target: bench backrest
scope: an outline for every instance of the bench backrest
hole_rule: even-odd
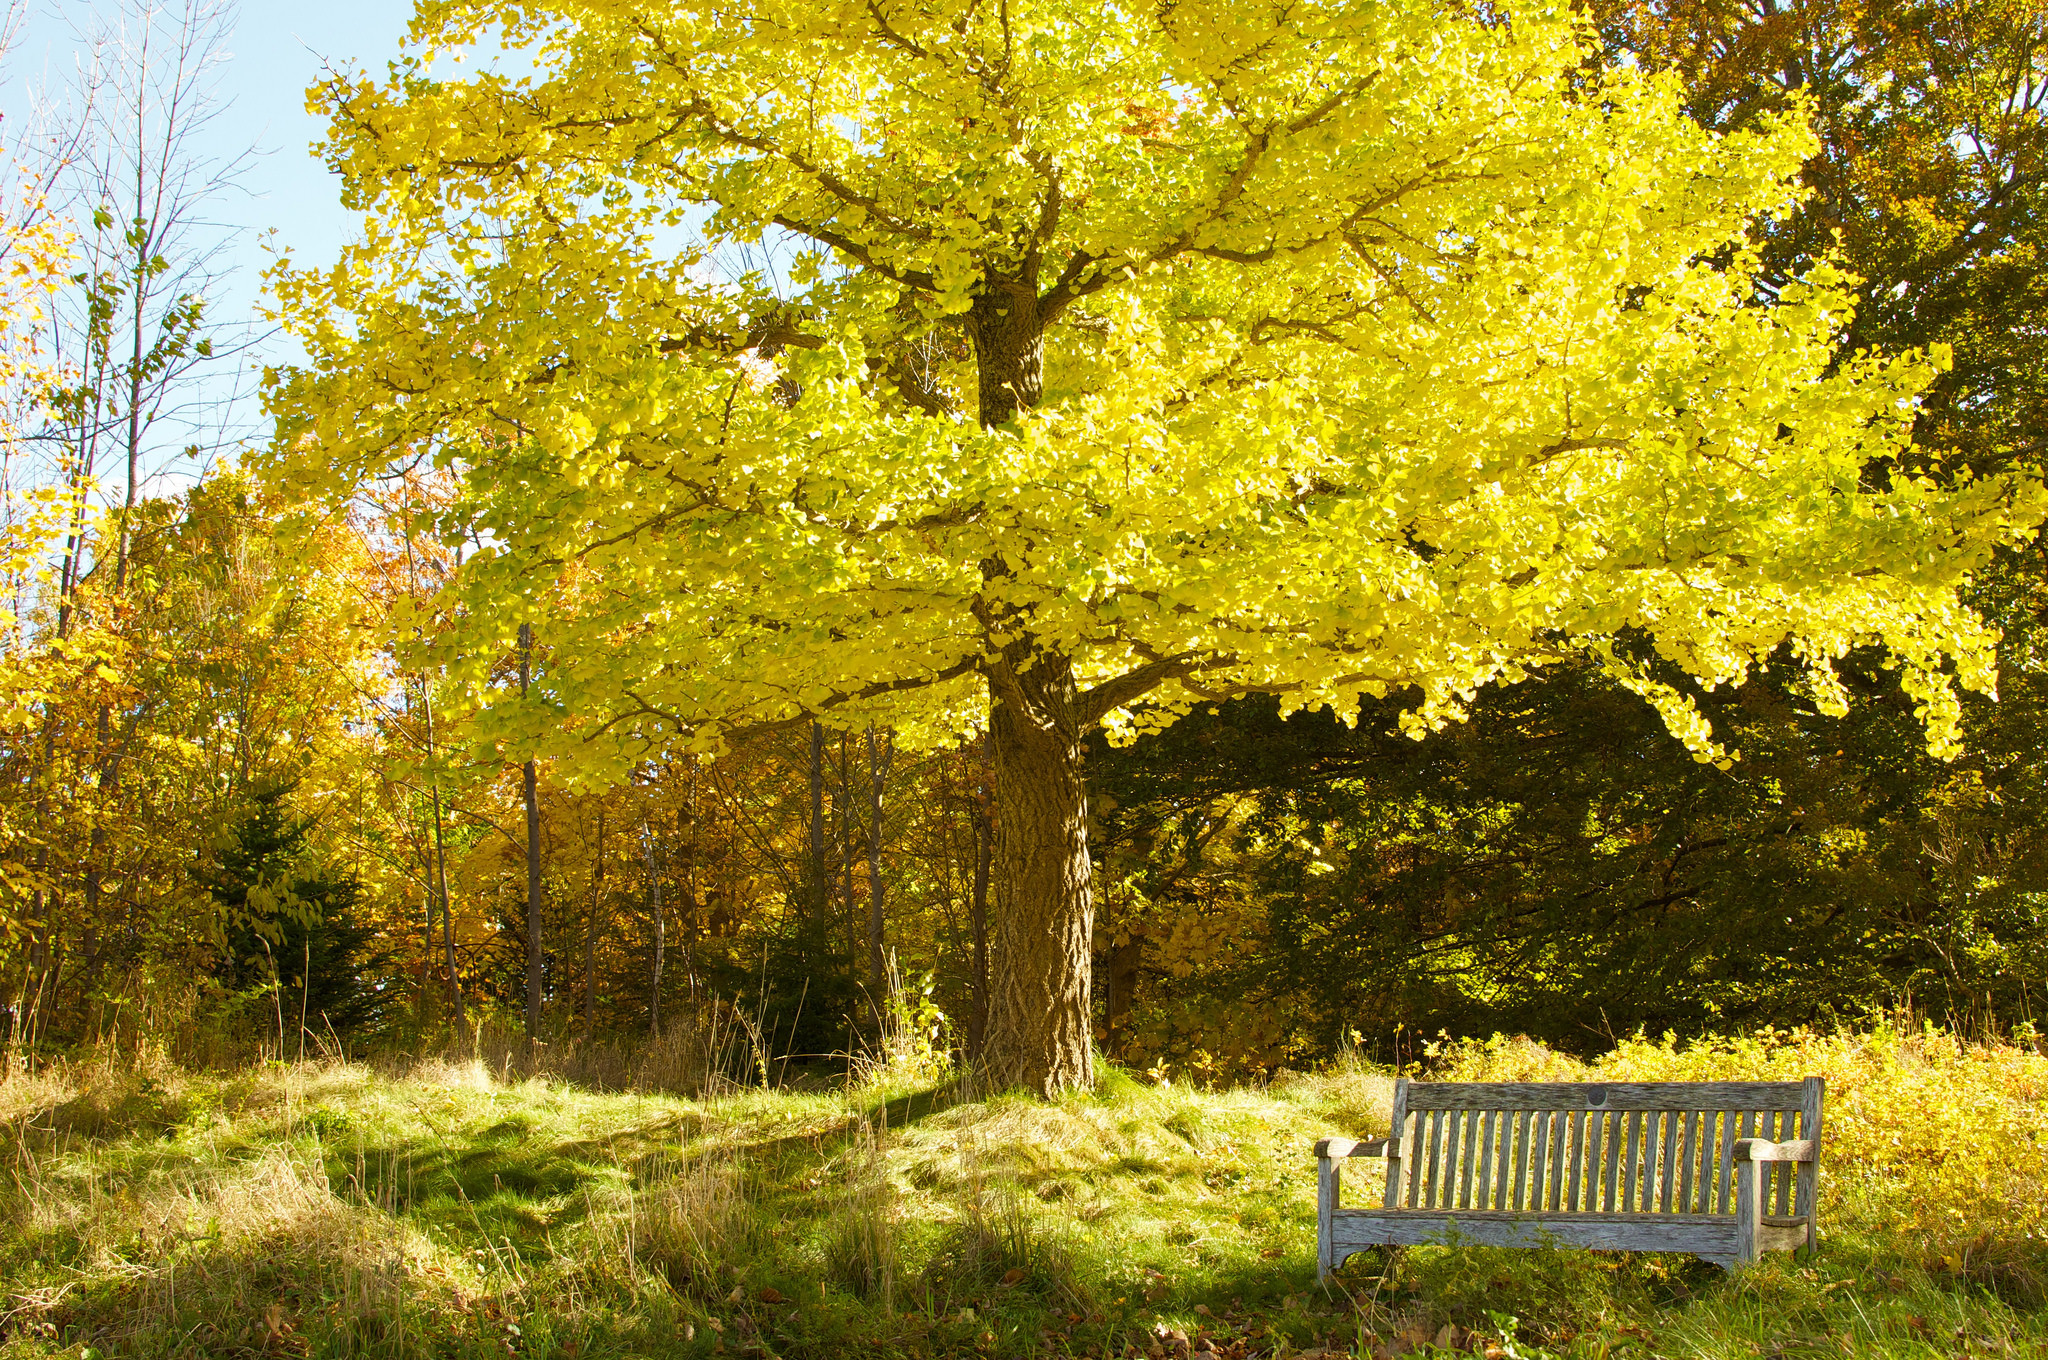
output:
[[[1733,1143],[1742,1138],[1819,1140],[1823,1082],[1812,1077],[1800,1082],[1742,1083],[1445,1083],[1397,1081],[1392,1123],[1400,1158],[1389,1161],[1386,1208],[1563,1213],[1733,1214]],[[1784,1164],[1768,1168],[1760,1186],[1766,1215],[1810,1214],[1813,1179]]]

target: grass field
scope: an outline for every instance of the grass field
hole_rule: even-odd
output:
[[[1824,1075],[1830,1080],[1821,1251],[1811,1260],[1774,1259],[1738,1278],[1681,1257],[1434,1249],[1351,1263],[1332,1292],[1314,1283],[1313,1138],[1384,1131],[1390,1079],[1357,1062],[1233,1091],[1145,1085],[1113,1072],[1095,1092],[1048,1105],[901,1074],[814,1092],[751,1090],[697,1100],[495,1077],[483,1061],[387,1067],[331,1062],[203,1074],[112,1057],[55,1064],[0,1084],[4,1294],[0,1360],[37,1356],[1092,1356],[1480,1353],[1497,1357],[2048,1355],[2048,1149],[2041,1144],[2048,1063],[2028,1046],[1971,1046],[1935,1033],[1779,1036],[1689,1047],[1631,1043],[1588,1068],[1521,1041],[1453,1046],[1432,1055],[1433,1070],[1456,1077],[1636,1079]]]

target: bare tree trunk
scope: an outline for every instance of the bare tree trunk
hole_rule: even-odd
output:
[[[851,780],[853,771],[848,734],[842,731],[839,738],[838,783],[835,793],[835,809],[838,813],[838,866],[837,873],[840,901],[840,922],[850,934],[855,928],[854,870],[857,817],[857,803],[852,794]]]
[[[433,820],[433,873],[440,900],[444,937],[445,966],[447,971],[453,1025],[459,1030],[464,1022],[463,1000],[458,974],[451,905],[448,889],[443,810],[438,791],[438,770],[430,771],[430,795]],[[421,672],[427,755],[430,768],[436,756],[434,720],[427,675]]]
[[[659,1035],[661,992],[665,944],[665,914],[661,880],[654,843],[648,823],[643,819],[643,849],[650,886],[654,936],[650,991],[650,1035]]]
[[[583,1030],[586,1041],[594,1036],[595,1018],[595,947],[599,916],[603,906],[604,836],[604,806],[600,803],[599,807],[595,850],[593,860],[591,898],[585,933],[583,965]]]
[[[1093,1085],[1090,987],[1093,909],[1085,819],[1084,748],[1075,712],[1075,686],[1070,662],[1058,656],[1036,651],[1026,669],[1003,658],[989,664],[996,803],[995,866],[999,910],[993,940],[993,988],[984,1063],[995,1080],[1050,1096],[1064,1088]]]
[[[882,875],[883,824],[883,799],[888,772],[893,758],[893,735],[887,732],[879,733],[871,723],[866,735],[869,776],[869,816],[867,941],[871,984],[870,1005],[879,1032],[888,998],[889,981],[884,953],[884,926],[885,886]]]
[[[1129,1017],[1134,1001],[1142,963],[1144,936],[1133,930],[1126,933],[1121,942],[1113,944],[1108,957],[1107,1046],[1112,1057],[1121,1058],[1128,1042]]]
[[[989,1010],[989,949],[988,914],[994,834],[990,777],[990,737],[984,733],[976,753],[977,773],[972,805],[974,856],[970,909],[972,940],[972,972],[968,1046],[969,1059],[980,1061],[985,1048]]]
[[[822,921],[828,908],[829,889],[826,865],[826,845],[827,831],[824,810],[824,728],[814,720],[810,726],[808,777],[810,794],[806,904],[814,922]]]
[[[526,828],[527,944],[524,1027],[529,1044],[537,1042],[539,1035],[543,966],[542,953],[540,823],[537,790],[537,763],[530,758],[522,764],[522,781]],[[522,700],[528,695],[533,640],[530,623],[521,623],[519,630],[519,680]]]

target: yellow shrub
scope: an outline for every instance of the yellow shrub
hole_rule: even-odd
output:
[[[1628,1081],[1785,1080],[1819,1075],[1828,1083],[1823,1127],[1822,1232],[1835,1228],[1889,1235],[1895,1247],[1920,1251],[1930,1264],[1965,1273],[2040,1278],[2048,1249],[2048,1059],[2028,1046],[1969,1042],[1931,1028],[1916,1033],[1882,1027],[1870,1033],[1763,1032],[1746,1038],[1715,1038],[1687,1043],[1633,1039],[1588,1064],[1525,1039],[1455,1042],[1436,1046],[1430,1075],[1449,1080],[1595,1080]]]

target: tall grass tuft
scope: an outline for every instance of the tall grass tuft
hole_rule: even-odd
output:
[[[630,1203],[629,1249],[642,1267],[656,1274],[679,1296],[708,1300],[719,1294],[733,1278],[733,1262],[753,1256],[763,1236],[759,1210],[749,1193],[745,1169],[737,1154],[721,1153],[690,1157],[657,1152],[645,1159],[637,1171],[638,1188]]]
[[[1033,1209],[1034,1200],[1023,1192],[1014,1173],[1007,1168],[991,1169],[992,1158],[977,1137],[963,1136],[960,1147],[961,1178],[954,1197],[955,1220],[926,1266],[925,1285],[950,1305],[975,1303],[1012,1290],[1042,1297],[1058,1307],[1089,1308],[1091,1295],[1081,1277],[1072,1223],[1047,1221]]]
[[[900,1266],[898,1196],[883,1154],[884,1136],[875,1122],[864,1119],[854,1121],[845,1153],[845,1192],[831,1212],[823,1249],[827,1278],[856,1296],[893,1312]]]

